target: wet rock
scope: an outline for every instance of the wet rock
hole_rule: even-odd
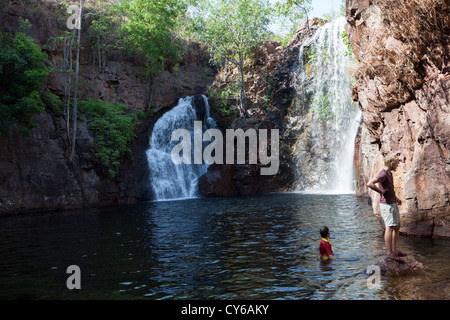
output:
[[[235,186],[233,181],[234,171],[234,165],[212,165],[206,174],[199,178],[198,182],[199,188],[199,193],[203,196],[209,197],[226,196],[235,196],[239,194]]]
[[[422,275],[430,272],[430,268],[422,263],[412,260],[407,257],[401,258],[401,262],[397,261],[391,257],[387,256],[384,256],[377,261],[374,265],[380,267],[380,272],[382,276],[396,277],[416,275]],[[364,274],[369,275],[368,269],[364,270]]]
[[[202,96],[200,95],[195,95],[194,98],[194,106],[196,113],[198,122],[199,121],[205,121],[206,111],[206,107],[205,102]]]

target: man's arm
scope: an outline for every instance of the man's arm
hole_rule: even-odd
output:
[[[379,178],[374,178],[370,180],[367,184],[368,187],[373,190],[381,194],[384,194],[385,192],[385,190],[383,190],[379,189],[376,185],[376,183],[377,183],[381,182],[377,179]]]
[[[402,201],[396,196],[395,196],[397,204],[400,205],[402,205]]]

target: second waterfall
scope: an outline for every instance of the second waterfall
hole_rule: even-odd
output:
[[[178,142],[171,141],[172,133],[177,129],[187,129],[194,137],[194,121],[199,120],[203,121],[204,130],[216,127],[216,123],[210,116],[208,99],[204,96],[201,97],[203,103],[199,102],[196,103],[194,96],[190,96],[180,99],[178,105],[163,115],[155,124],[150,139],[150,147],[147,152],[147,156],[150,172],[151,183],[154,194],[156,200],[164,200],[183,199],[196,197],[197,189],[197,181],[199,177],[207,172],[208,164],[174,164],[171,158],[171,153],[173,148]],[[196,104],[204,104],[204,108],[196,108]]]
[[[297,168],[297,190],[330,193],[351,193],[354,189],[353,159],[355,138],[359,125],[361,114],[356,104],[352,104],[351,94],[352,82],[352,72],[355,63],[351,53],[343,41],[344,34],[345,18],[339,18],[320,27],[311,38],[307,39],[300,48],[299,57],[299,65],[296,75],[295,87],[297,92],[296,104],[289,114],[289,129],[296,137],[296,142],[293,150],[296,158]]]

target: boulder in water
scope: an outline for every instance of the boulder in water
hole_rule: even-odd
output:
[[[380,267],[380,274],[384,276],[392,276],[396,277],[400,276],[421,275],[428,273],[431,269],[429,267],[421,263],[411,259],[405,258],[401,258],[399,262],[393,258],[389,256],[384,256],[377,261],[374,265]],[[364,270],[364,274],[369,275],[368,269]]]
[[[238,195],[238,192],[234,184],[233,179],[235,168],[233,165],[222,165],[212,164],[207,173],[201,176],[198,181],[199,191],[200,195],[209,197],[234,196]]]

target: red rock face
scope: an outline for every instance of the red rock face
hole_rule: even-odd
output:
[[[417,0],[395,4],[386,0],[376,2],[347,0],[348,33],[356,58],[360,61],[353,98],[359,102],[364,117],[360,135],[359,146],[355,159],[355,168],[357,184],[357,194],[362,195],[367,193],[371,196],[375,214],[379,217],[379,196],[366,188],[367,181],[376,175],[382,167],[384,158],[388,153],[397,153],[402,161],[394,175],[396,193],[403,203],[400,207],[402,221],[401,233],[417,236],[450,237],[450,203],[449,199],[450,181],[450,36],[450,9],[448,1]]]

